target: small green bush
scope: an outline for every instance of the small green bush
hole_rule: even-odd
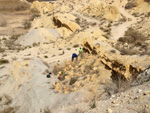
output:
[[[95,101],[94,101],[91,106],[92,109],[96,108],[96,104]]]

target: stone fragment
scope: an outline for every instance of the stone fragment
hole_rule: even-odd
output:
[[[116,100],[111,103],[117,104],[119,102]]]
[[[142,91],[140,88],[137,93],[143,92]]]
[[[108,109],[107,112],[109,113],[113,113],[112,109]]]
[[[146,95],[150,94],[150,91],[146,91],[145,90],[144,95]]]

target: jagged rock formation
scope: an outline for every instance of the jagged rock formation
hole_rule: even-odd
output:
[[[102,44],[102,47],[100,42],[100,46],[96,47],[92,42],[91,40],[85,40],[82,45],[83,45],[84,49],[89,53],[95,55],[99,55],[100,58],[102,63],[112,70],[113,71],[115,72],[115,76],[123,76],[125,79],[130,80],[130,79],[133,80],[137,77],[137,75],[145,69],[148,65],[144,66],[137,64],[140,62],[141,64],[141,60],[145,60],[146,59],[141,59],[133,57],[134,58],[127,56],[120,56],[122,55],[108,53],[104,46]],[[127,62],[124,62],[125,61]]]
[[[114,21],[118,21],[121,17],[121,15],[119,11],[115,6],[107,5],[104,3],[103,2],[101,3],[95,4],[94,2],[89,5],[87,7],[86,5],[83,9],[79,10],[84,14],[91,16],[100,17],[106,18],[108,20]]]
[[[44,27],[49,28],[53,28],[57,30],[60,36],[60,37],[65,38],[69,37],[72,34],[76,32],[76,31],[81,29],[79,25],[76,23],[75,22],[76,17],[70,14],[64,13],[66,14],[57,13],[57,14],[49,16],[41,15],[41,17],[40,18],[36,18],[33,22],[32,26],[34,26],[34,28]]]
[[[52,11],[58,6],[56,4],[52,4],[47,2],[42,2],[36,1],[34,2],[33,2],[31,7],[30,10],[33,11],[38,12],[43,14],[44,13],[51,11]]]

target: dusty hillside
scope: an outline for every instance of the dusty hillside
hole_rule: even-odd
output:
[[[30,7],[30,4],[28,2],[24,2],[25,0],[24,1],[16,0],[0,0],[0,11],[4,12],[5,11],[13,11],[20,10],[24,10]]]
[[[1,0],[0,3],[1,14],[0,23],[0,103],[0,113],[122,113],[150,113],[150,57],[149,34],[150,5],[148,0],[97,0],[81,0],[47,1],[43,2],[35,1],[7,1]],[[72,61],[72,54],[75,53],[79,56],[77,60]],[[22,3],[28,5],[27,10],[22,7]],[[52,73],[49,79],[46,75],[51,72]],[[82,48],[82,52],[79,54],[79,48]],[[13,12],[8,12],[8,10],[13,10]],[[15,9],[21,6],[21,9]],[[9,9],[11,5],[14,6]]]

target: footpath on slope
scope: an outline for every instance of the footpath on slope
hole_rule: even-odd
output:
[[[136,18],[130,14],[126,11],[125,10],[124,8],[120,7],[119,10],[121,13],[122,14],[127,18],[127,21],[123,23],[118,26],[114,26],[112,27],[111,36],[112,41],[113,40],[117,40],[121,37],[123,37],[128,28],[133,24],[137,22]],[[129,21],[130,20],[132,21]]]

